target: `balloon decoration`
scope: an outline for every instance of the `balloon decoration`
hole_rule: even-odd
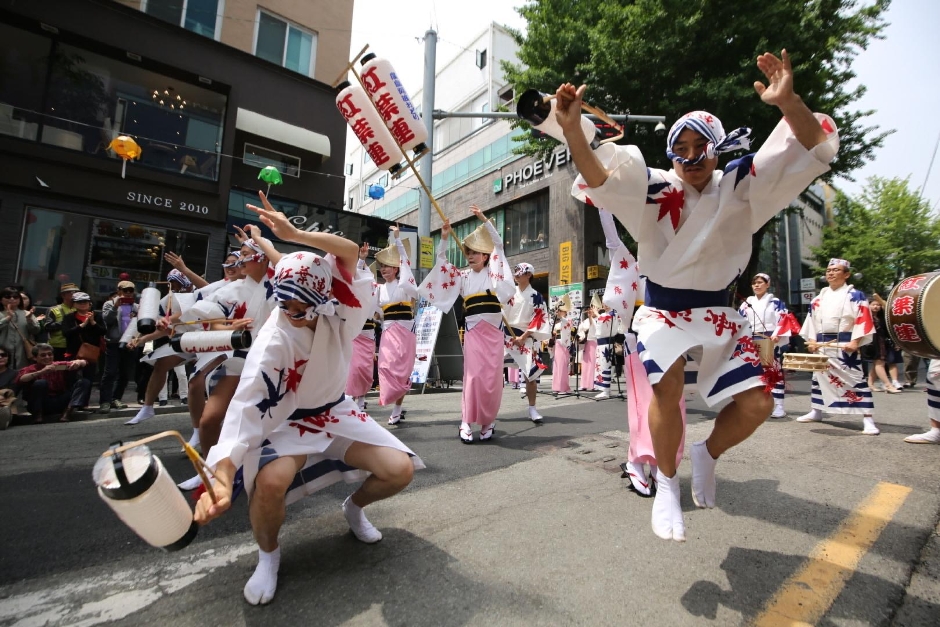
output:
[[[269,194],[271,185],[281,185],[283,181],[281,174],[275,166],[266,166],[259,171],[258,179],[268,183],[267,190],[265,196]]]
[[[109,148],[123,159],[122,172],[122,179],[125,178],[127,160],[137,159],[141,156],[142,150],[135,140],[128,136],[122,135],[117,137],[110,143]]]
[[[385,192],[385,188],[378,184],[373,184],[368,187],[368,196],[373,199],[378,200],[384,198]]]

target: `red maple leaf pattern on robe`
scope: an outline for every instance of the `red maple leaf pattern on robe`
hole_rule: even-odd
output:
[[[855,325],[862,325],[863,334],[867,335],[873,331],[874,327],[872,316],[870,310],[867,306],[862,305],[859,309],[859,313],[855,321]]]
[[[286,380],[286,390],[289,392],[296,392],[297,389],[302,378],[303,373],[302,369],[308,360],[296,360],[293,368],[288,368]]]
[[[533,318],[531,322],[528,327],[530,329],[537,329],[543,326],[546,322],[546,314],[544,309],[540,308],[536,308],[534,312]]]
[[[684,204],[684,192],[681,190],[673,189],[663,193],[661,197],[655,199],[656,204],[660,205],[657,221],[661,220],[668,214],[674,230],[678,228],[682,208]]]

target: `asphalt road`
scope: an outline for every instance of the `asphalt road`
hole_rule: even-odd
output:
[[[170,555],[150,548],[119,521],[98,498],[91,479],[91,466],[110,442],[188,426],[187,415],[161,415],[135,427],[124,427],[122,417],[14,428],[0,434],[0,625],[269,625],[295,623],[322,625],[688,625],[785,624],[793,619],[820,625],[940,625],[940,545],[938,541],[940,446],[904,444],[902,437],[926,429],[926,396],[920,389],[893,396],[876,393],[876,417],[883,435],[863,437],[859,420],[840,418],[808,425],[791,420],[809,408],[808,381],[799,379],[786,400],[791,419],[768,421],[750,440],[723,456],[718,466],[718,507],[699,511],[691,503],[687,457],[680,468],[688,541],[682,544],[658,540],[649,529],[651,501],[629,494],[617,466],[626,456],[625,402],[539,397],[545,425],[529,423],[519,393],[506,387],[496,442],[466,446],[458,442],[459,390],[436,390],[406,399],[407,418],[394,432],[428,464],[406,492],[367,510],[386,538],[374,547],[358,543],[349,533],[338,507],[353,487],[339,484],[290,507],[282,536],[283,557],[277,597],[267,608],[248,607],[240,593],[256,562],[244,498],[226,516],[202,529],[190,548]],[[689,404],[689,443],[706,437],[716,412],[694,397]],[[166,441],[152,447],[179,481],[193,474],[178,446]],[[382,423],[389,412],[369,406]]]

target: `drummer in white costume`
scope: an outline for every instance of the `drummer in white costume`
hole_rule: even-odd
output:
[[[278,238],[327,251],[326,258],[305,251],[285,255],[277,265],[273,279],[279,308],[274,310],[254,340],[235,396],[229,408],[219,441],[206,460],[215,471],[214,487],[218,501],[215,505],[206,493],[198,501],[194,520],[204,524],[230,508],[237,471],[241,467],[248,496],[252,528],[259,547],[259,564],[243,590],[246,600],[253,605],[269,603],[275,594],[280,557],[278,534],[284,520],[286,505],[340,480],[365,482],[343,504],[344,516],[358,540],[374,544],[383,536],[366,518],[361,508],[396,494],[410,483],[414,469],[425,467],[419,457],[343,395],[354,339],[373,310],[367,306],[371,298],[373,277],[368,271],[356,271],[359,249],[352,241],[331,234],[297,231],[284,215],[267,207],[257,211]]]
[[[873,406],[872,393],[861,367],[861,357],[858,349],[872,341],[874,333],[874,324],[865,294],[846,283],[851,274],[850,262],[840,259],[830,259],[826,272],[828,284],[812,302],[800,334],[807,342],[809,351],[825,354],[829,357],[828,370],[814,373],[811,394],[811,411],[797,419],[798,422],[817,422],[823,420],[825,413],[863,415],[863,434],[877,436],[880,432],[872,418]]]
[[[503,308],[506,321],[512,328],[512,334],[507,328],[505,337],[506,355],[519,367],[521,379],[525,381],[525,389],[528,402],[528,412],[530,420],[537,423],[543,420],[536,408],[537,387],[540,376],[545,367],[539,357],[540,344],[551,336],[551,324],[544,298],[531,285],[531,280],[534,274],[534,268],[530,263],[521,262],[512,269],[516,282],[516,292]]]
[[[777,374],[768,382],[773,384],[774,411],[770,414],[772,418],[783,418],[787,415],[784,407],[785,393],[785,383],[783,378],[781,361],[782,357],[781,349],[791,335],[791,318],[784,302],[769,292],[770,276],[765,273],[757,273],[752,280],[752,289],[754,294],[746,299],[739,308],[739,313],[747,319],[752,329],[754,339],[769,339],[774,345],[774,357]]]
[[[667,138],[667,155],[674,163],[674,171],[650,169],[636,146],[603,145],[594,153],[580,130],[580,107],[586,86],[561,85],[557,91],[557,116],[580,174],[572,190],[575,197],[613,212],[638,243],[638,260],[647,278],[647,298],[634,317],[640,354],[655,393],[648,417],[657,461],[657,493],[652,512],[652,530],[663,539],[685,540],[675,456],[683,434],[679,401],[683,394],[685,355],[691,351],[700,367],[698,382],[701,395],[710,406],[730,398],[735,399],[720,411],[709,439],[691,446],[693,499],[699,507],[714,507],[716,487],[715,466],[719,455],[750,436],[772,411],[772,400],[763,390],[762,371],[749,326],[728,303],[727,286],[745,269],[751,253],[751,235],[788,204],[817,177],[826,172],[839,147],[835,123],[826,115],[813,114],[793,90],[793,72],[785,50],[781,59],[766,52],[756,62],[770,84],[754,83],[755,90],[765,103],[779,108],[784,117],[757,153],[732,162],[722,172],[716,170],[720,153],[747,147],[748,128],[726,134],[719,120],[703,110],[687,114],[674,124]]]
[[[595,332],[597,345],[595,363],[594,389],[600,391],[593,399],[601,400],[610,398],[610,390],[614,358],[614,344],[616,335],[623,333],[622,323],[617,311],[609,306],[596,291],[592,299],[592,308],[597,312],[597,316],[594,320]]]

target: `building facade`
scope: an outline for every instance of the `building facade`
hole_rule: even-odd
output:
[[[346,124],[334,109],[335,90],[323,81],[333,81],[347,61],[352,3],[272,1],[270,10],[234,0],[186,0],[178,25],[156,10],[180,8],[181,3],[150,0],[135,3],[100,0],[51,0],[35,3],[0,1],[0,219],[8,241],[0,250],[0,284],[22,284],[38,304],[53,304],[60,282],[76,282],[96,300],[107,297],[124,271],[141,287],[166,275],[163,251],[179,252],[193,270],[218,279],[231,228],[252,218],[243,206],[268,186],[257,178],[261,167],[274,166],[284,181],[271,189],[272,201],[289,209],[300,228],[343,231],[353,238],[372,228],[361,220],[342,220],[343,162]],[[270,24],[264,15],[284,17],[284,49],[280,64],[264,57],[272,39],[263,35]],[[290,29],[313,17],[312,6],[322,5],[323,33],[306,40]],[[110,142],[122,134],[134,138],[142,153],[125,164]],[[299,48],[311,47],[308,71],[284,61]],[[317,21],[307,21],[306,31],[317,35]]]

